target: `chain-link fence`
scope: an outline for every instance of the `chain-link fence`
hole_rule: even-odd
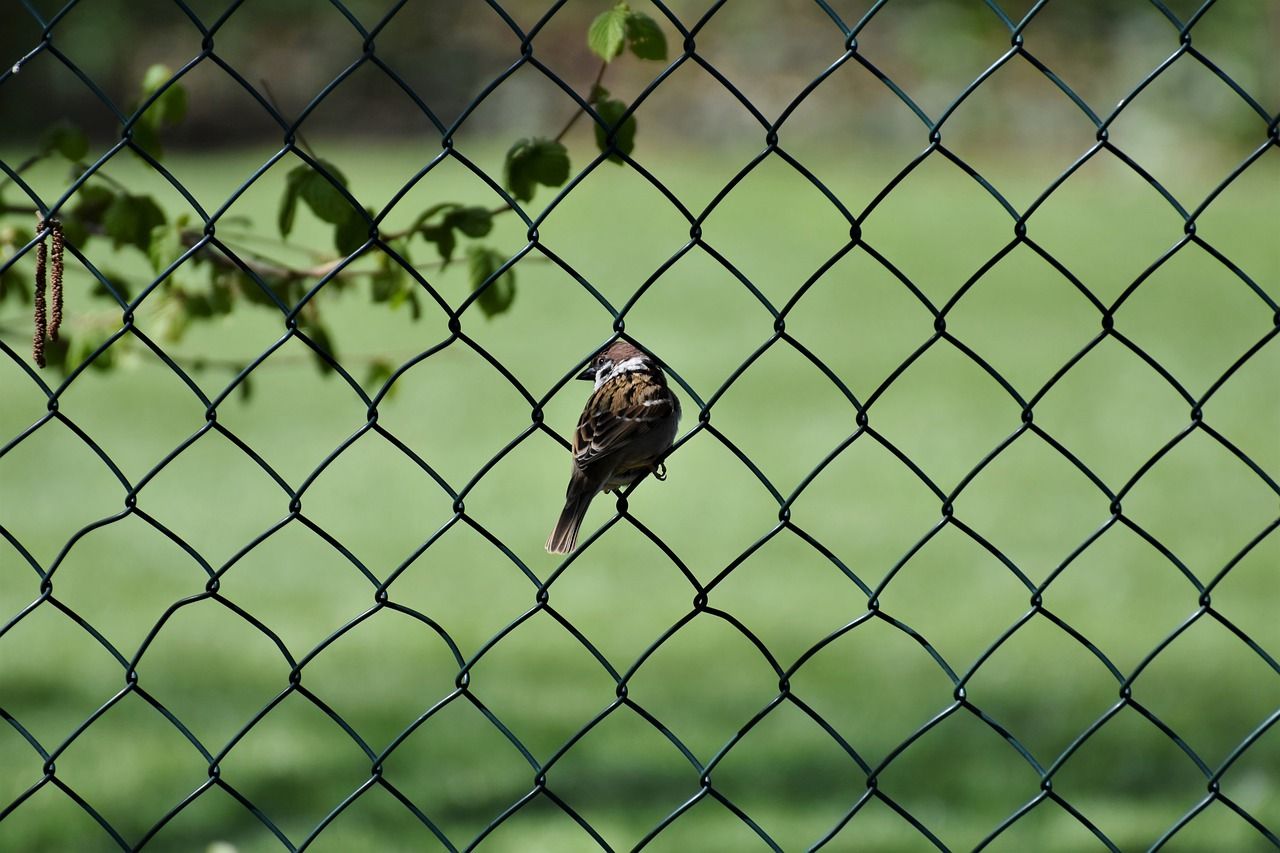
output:
[[[199,46],[128,106],[96,83],[61,35],[96,15],[94,2],[19,2],[4,9],[4,25],[32,26],[32,44],[0,77],[0,98],[45,67],[106,109],[115,140],[88,157],[75,130],[54,130],[40,149],[76,161],[72,179],[47,193],[10,139],[0,144],[9,250],[0,260],[10,307],[34,290],[36,367],[8,310],[4,334],[0,608],[0,839],[13,848],[180,849],[221,839],[253,849],[426,849],[750,848],[1162,847],[1172,842],[1280,846],[1274,723],[1280,718],[1274,562],[1276,381],[1267,365],[1280,324],[1274,243],[1278,117],[1199,41],[1226,3],[1135,2],[1149,18],[1139,40],[1154,56],[1111,109],[1078,92],[1036,45],[1058,56],[1075,38],[1045,21],[1068,0],[966,5],[1001,35],[1002,47],[935,106],[913,98],[932,60],[904,73],[876,57],[877,27],[910,3],[801,4],[817,37],[804,50],[823,69],[778,99],[708,49],[734,4],[531,4],[475,2],[474,21],[502,61],[451,118],[416,91],[407,59],[379,50],[393,31],[423,26],[421,4],[320,4],[354,34],[351,44],[306,46],[341,69],[294,113],[234,58],[232,27],[251,25],[255,3],[164,3]],[[600,345],[624,334],[662,359],[686,411],[665,484],[646,480],[588,521],[579,551],[552,563],[518,525],[551,526],[576,405],[575,376]],[[381,206],[307,143],[307,124],[357,75],[376,75],[425,126],[410,170]],[[235,184],[169,165],[158,138],[187,106],[177,93],[205,72],[246,96],[224,123],[267,121],[278,147]],[[840,236],[802,277],[777,283],[736,261],[712,232],[718,216],[769,168],[804,187],[803,203],[779,191],[759,247],[816,208]],[[307,366],[286,367],[290,352],[318,360],[358,421],[317,456],[286,471],[287,443],[263,451],[254,424]],[[909,123],[915,152],[852,192],[838,175],[861,157],[849,125],[823,126],[811,158],[787,141],[796,117],[821,98],[884,99]],[[584,235],[556,228],[557,212],[623,172],[679,223],[673,244],[595,194],[579,228],[613,217],[659,259],[624,275],[634,258],[576,261]],[[1020,152],[1014,128],[965,151],[949,133],[982,94],[1012,72],[1036,82],[1031,102],[1066,108],[1062,146]],[[308,255],[286,267],[249,244],[235,205],[289,166],[279,230],[287,236],[300,204],[337,229],[338,259]],[[1183,72],[1214,84],[1237,122],[1168,124],[1148,146],[1118,143],[1113,132],[1145,94]],[[730,139],[636,137],[634,120],[693,71],[745,118]],[[371,315],[314,306],[356,281],[370,284],[379,312],[407,303],[441,328],[412,334],[408,356],[348,357],[333,341]],[[495,173],[466,132],[521,74],[551,85],[534,107],[572,109],[564,131],[541,118]],[[1121,212],[1138,192],[1159,201],[1073,253],[1036,231],[1072,180],[1104,163],[1109,170],[1075,220]],[[1015,257],[1053,275],[1073,307],[1033,293],[1029,308],[981,302],[982,289]],[[644,318],[665,283],[688,263],[727,282],[711,309]],[[237,294],[274,318],[234,346],[218,326],[197,358],[164,334],[230,313]],[[1126,309],[1190,256],[1201,266],[1175,274],[1191,315],[1148,334]],[[713,172],[747,141],[756,148],[695,202],[659,155],[693,139]],[[303,535],[314,563],[337,556],[345,580],[305,565],[261,608],[234,586],[285,559]],[[414,412],[390,395],[436,362],[439,373],[500,378],[500,395],[449,385]],[[451,168],[484,195],[467,207],[433,195],[407,230],[388,226],[396,207]],[[557,345],[556,318],[585,293],[595,329],[544,377],[526,365]],[[486,236],[502,213],[514,246],[468,254],[473,287],[458,295],[441,284],[457,241]],[[1181,146],[1209,172],[1235,141],[1242,154],[1196,191],[1143,162]],[[1020,200],[994,175],[1015,152],[1044,168],[1083,131],[1089,139]],[[925,319],[911,336],[879,321],[850,258]],[[149,389],[179,382],[180,438],[136,453],[126,440],[169,416]],[[966,512],[964,499],[1031,445],[1042,459],[996,487],[1005,517]],[[1112,366],[1056,410],[1055,400],[1105,350],[1158,386],[1133,398]],[[601,87],[609,61],[628,50],[653,63],[628,104]],[[558,26],[589,38],[604,62],[590,84],[552,50]],[[958,442],[966,405],[991,408],[999,434],[974,455]],[[496,489],[524,492],[537,446],[558,473],[536,500],[487,504]],[[1144,486],[1194,502],[1172,527],[1144,524]],[[560,141],[576,125],[598,137],[584,168],[558,176]],[[347,465],[381,472],[352,486],[330,514],[316,508],[330,473]],[[109,170],[132,158],[145,165],[132,173],[186,214],[172,220]],[[310,441],[318,409],[285,394],[284,434]],[[1266,192],[1213,236],[1202,223],[1248,185]],[[429,452],[409,435],[458,418],[469,405],[478,419]],[[153,269],[116,271],[106,239],[150,253]],[[1088,327],[1068,345],[1037,330],[1059,309]],[[144,793],[126,765],[144,756],[175,788]],[[247,505],[254,534],[226,547],[209,539]],[[132,397],[115,385],[130,346],[148,362]],[[352,541],[400,537],[400,557],[374,562]],[[892,413],[898,393],[909,411],[947,403],[915,433]],[[446,504],[427,536],[415,493],[388,471]],[[514,293],[546,304],[534,330],[515,325]],[[998,242],[963,233],[982,209],[1003,218]],[[823,389],[825,409],[785,396],[802,374]],[[650,622],[630,622],[669,580],[680,588]],[[273,753],[273,743],[318,727],[339,737]],[[911,215],[905,245],[886,250],[882,221]],[[217,484],[245,463],[265,498]],[[1082,566],[1122,535],[1146,556],[1117,551],[1096,572]],[[394,639],[352,640],[395,616],[413,627]],[[94,297],[113,306],[93,333],[74,325]],[[1209,455],[1211,467],[1165,474],[1187,446]],[[311,608],[309,592],[332,582],[342,615]],[[410,261],[406,239],[424,239],[443,256],[429,265]],[[939,387],[911,385],[940,352],[948,359]],[[161,549],[174,576],[127,574]],[[699,488],[672,518],[659,508],[685,481]],[[998,352],[983,332],[1017,326],[1022,337]],[[187,500],[200,523],[166,523],[165,509]],[[445,578],[418,600],[402,594],[415,576]],[[1141,455],[1088,454],[1082,434]],[[669,693],[642,683],[647,672],[679,673]],[[222,614],[170,640],[200,606]],[[555,272],[560,289],[522,278],[530,266]],[[850,366],[893,351],[872,380]],[[834,278],[850,296],[836,308],[821,295]],[[601,584],[577,597],[567,589],[590,572]],[[106,695],[59,692],[78,683],[110,686]],[[689,338],[664,349],[655,322]],[[1182,107],[1200,95],[1175,85],[1166,98]],[[217,443],[197,478],[185,461]],[[994,391],[952,386],[957,369]],[[916,183],[927,201],[892,210]],[[208,285],[181,281],[197,263],[208,269]],[[864,452],[888,467],[843,469]],[[286,807],[288,788],[305,789],[306,808]],[[528,733],[530,707],[555,724]],[[964,267],[941,235],[955,225]],[[116,407],[129,425],[92,425]],[[443,740],[403,759],[427,731]],[[341,659],[339,682],[325,681],[325,660]],[[1149,792],[1176,792],[1139,815]],[[673,647],[691,663],[659,669]],[[775,585],[756,586],[762,554]],[[539,185],[551,191],[541,211],[529,203]],[[1173,659],[1164,690],[1150,673]],[[43,493],[57,501],[31,526]],[[1135,405],[1122,426],[1102,416]],[[368,834],[342,834],[355,813]],[[261,378],[285,359],[285,380]],[[392,699],[375,681],[399,679]]]

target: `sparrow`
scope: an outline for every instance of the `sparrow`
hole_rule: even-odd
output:
[[[581,525],[594,495],[630,485],[649,473],[658,471],[662,459],[674,442],[681,413],[679,401],[668,386],[665,375],[652,357],[626,341],[620,339],[598,353],[577,379],[595,381],[594,389],[579,420],[572,442],[573,465],[567,490],[565,506],[547,542],[546,551],[561,555],[573,551]]]

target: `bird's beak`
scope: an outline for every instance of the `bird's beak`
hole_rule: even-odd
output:
[[[594,381],[596,377],[596,368],[593,366],[589,366],[575,378],[579,380]]]

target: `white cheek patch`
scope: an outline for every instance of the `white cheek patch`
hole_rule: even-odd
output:
[[[642,356],[634,356],[621,362],[616,365],[613,372],[615,375],[642,369],[647,366],[648,359]]]
[[[597,371],[594,385],[597,389],[610,380],[622,374],[647,368],[648,360],[642,356],[635,356],[615,364],[610,364]]]

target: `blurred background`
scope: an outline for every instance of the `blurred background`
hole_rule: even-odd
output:
[[[766,132],[741,99],[772,123],[845,51],[845,33],[816,2],[722,4],[696,34],[697,61],[685,61],[636,108],[635,166],[598,163],[563,197],[543,186],[528,205],[541,244],[516,262],[514,299],[504,313],[463,312],[460,341],[424,289],[417,312],[382,298],[364,272],[326,284],[313,300],[348,378],[321,369],[272,304],[248,303],[176,330],[174,305],[220,286],[190,261],[163,277],[120,338],[121,312],[89,267],[135,298],[164,270],[136,247],[94,236],[67,257],[64,372],[31,368],[32,197],[53,203],[84,167],[45,157],[0,189],[0,720],[0,850],[47,850],[270,850],[299,844],[357,791],[309,849],[421,850],[443,846],[420,815],[461,850],[530,791],[545,761],[547,788],[615,849],[629,849],[699,791],[700,766],[716,759],[708,795],[652,839],[652,850],[768,849],[802,849],[830,836],[830,849],[906,850],[974,847],[1037,797],[1050,767],[1053,792],[994,839],[1002,850],[1145,849],[1176,827],[1172,849],[1270,849],[1280,828],[1280,642],[1277,521],[1280,156],[1248,94],[1273,120],[1280,108],[1280,5],[1219,1],[1196,20],[1190,45],[1108,125],[1110,145],[1041,197],[1096,142],[1097,126],[1043,71],[1048,69],[1102,119],[1179,49],[1179,26],[1200,4],[1051,0],[1023,30],[1025,51],[990,76],[948,117],[932,154],[926,124],[870,68],[892,81],[933,121],[1010,48],[1010,26],[978,0],[890,0],[858,31],[858,52],[799,100],[778,131],[781,152],[759,159]],[[505,155],[516,139],[556,136],[578,107],[549,75],[527,63],[487,93],[452,135],[457,154],[416,178],[442,150],[439,132],[405,87],[449,126],[521,55],[520,37],[548,12],[546,2],[437,3],[410,0],[374,35],[375,55],[315,105],[302,123],[305,150],[340,169],[353,197],[398,233],[442,201],[500,209]],[[168,221],[196,231],[222,206],[217,232],[238,255],[300,268],[298,299],[335,254],[331,225],[304,208],[286,239],[276,222],[298,153],[274,162],[283,133],[227,67],[293,119],[362,53],[388,2],[251,1],[238,5],[212,37],[214,53],[182,76],[186,116],[163,130],[163,170],[125,148],[94,179],[154,199]],[[0,163],[17,173],[64,121],[85,131],[84,165],[109,152],[133,108],[148,68],[180,69],[201,53],[202,34],[177,2],[102,0],[73,4],[53,26],[53,43],[0,82]],[[562,502],[569,456],[529,419],[536,400],[555,434],[570,435],[588,388],[562,379],[613,334],[614,314],[632,301],[625,328],[678,376],[688,438],[671,457],[667,482],[644,482],[620,519],[608,498],[596,501],[584,530],[608,529],[567,566],[541,549]],[[532,56],[585,99],[601,66],[584,36],[605,2],[569,0],[536,30]],[[599,843],[548,797],[537,796],[484,838],[480,850],[594,850]],[[666,33],[668,63],[619,56],[601,82],[629,104],[681,53],[683,39],[661,8],[636,2]],[[32,52],[59,3],[9,1],[0,31],[3,68]],[[466,258],[443,266],[429,243],[408,242],[425,282],[455,310],[474,287]],[[510,259],[527,247],[525,223],[508,212],[480,242]],[[563,136],[575,177],[598,153],[585,120]],[[147,835],[210,777],[195,740],[217,759],[220,781]],[[709,11],[704,0],[664,4],[688,28]],[[228,10],[225,0],[185,4],[208,27]],[[367,400],[401,366],[368,432]],[[701,221],[702,244],[688,248],[690,223],[659,185]],[[852,27],[871,2],[828,3]],[[474,663],[466,694],[455,691],[460,659]],[[41,571],[55,567],[52,597],[41,602]],[[222,572],[217,599],[200,598],[213,571]],[[859,244],[832,197],[861,221]],[[371,758],[395,745],[369,788]],[[58,390],[58,419],[36,378]],[[694,582],[714,585],[697,613]],[[1033,3],[1001,5],[1015,22]],[[350,269],[376,269],[375,248]]]

